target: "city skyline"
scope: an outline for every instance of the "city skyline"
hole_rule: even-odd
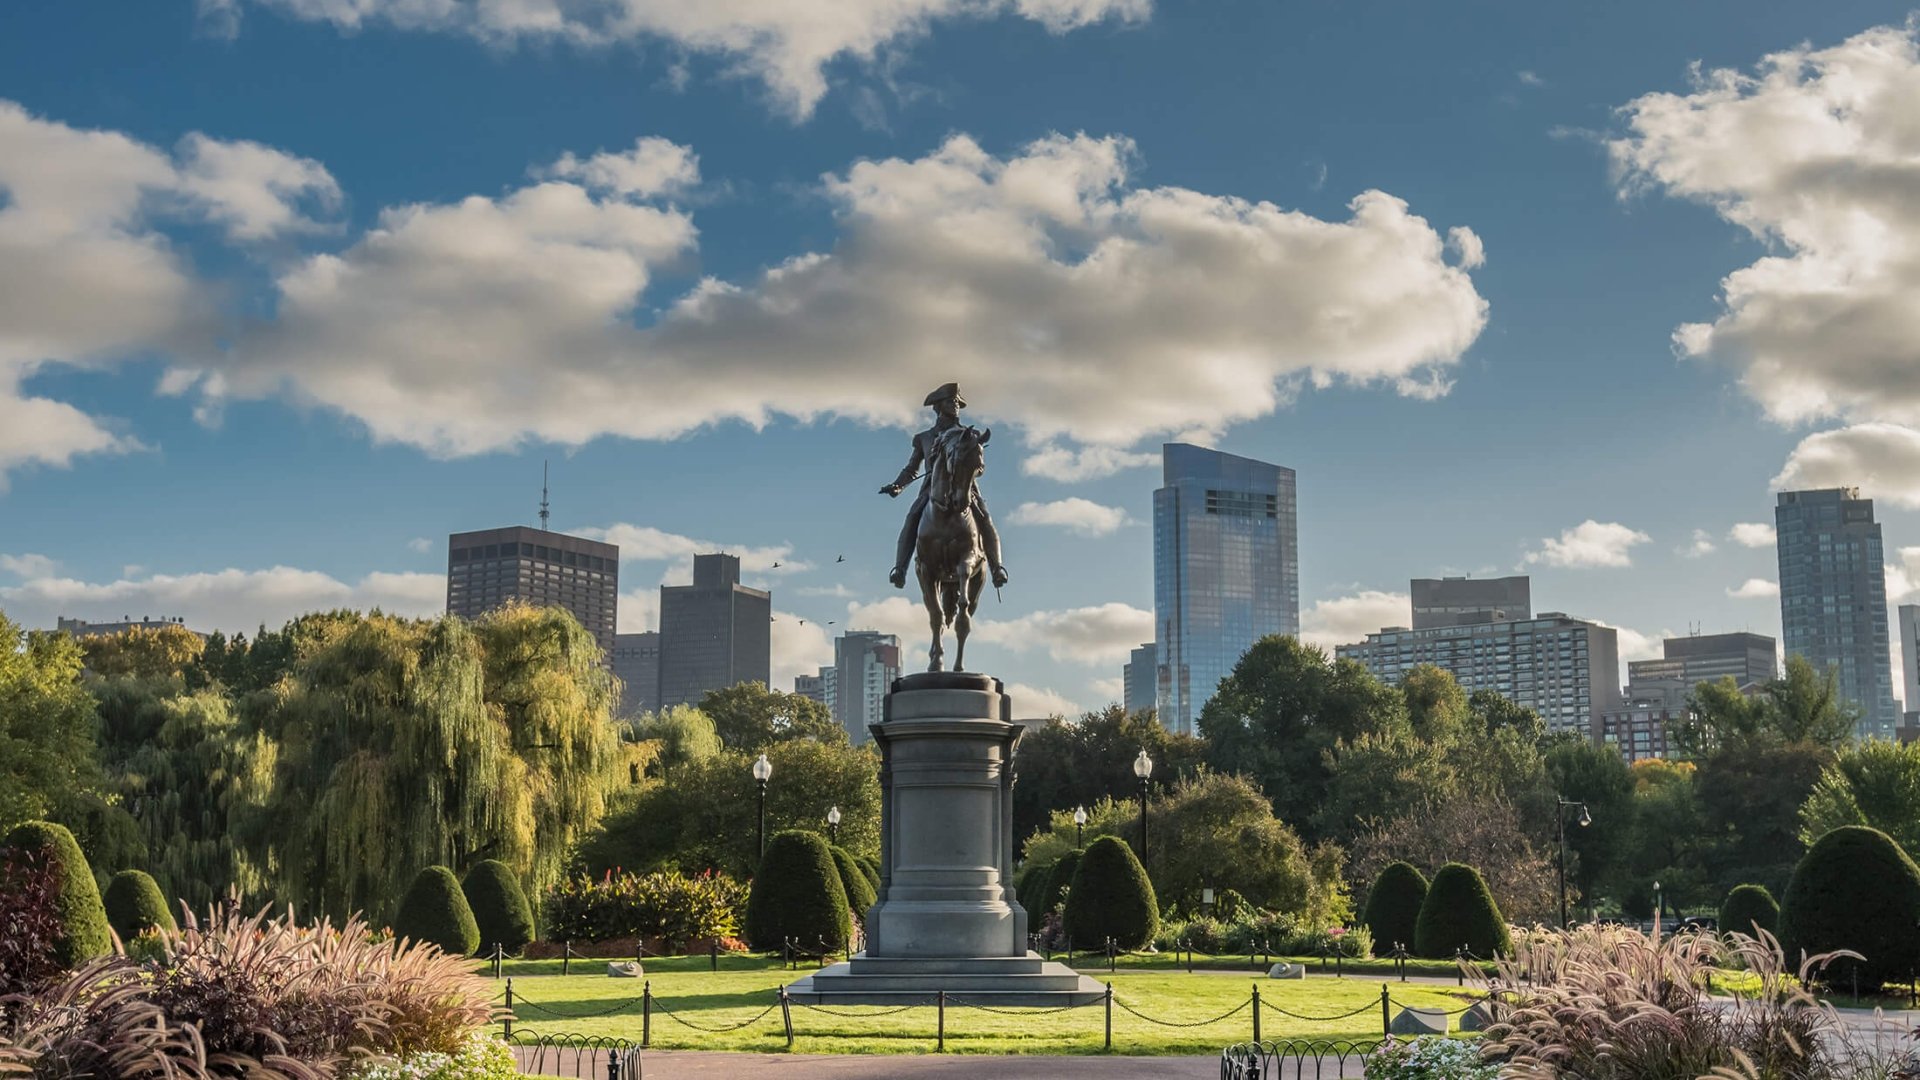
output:
[[[694,553],[740,553],[745,584],[774,588],[772,683],[828,665],[840,627],[898,633],[909,670],[923,662],[924,614],[883,580],[900,505],[873,493],[902,463],[927,390],[957,378],[974,422],[997,426],[983,484],[1004,534],[1012,585],[985,600],[968,659],[1010,682],[1022,714],[1096,707],[1123,698],[1122,667],[1152,631],[1152,471],[1162,443],[1188,441],[1298,470],[1300,629],[1326,647],[1410,621],[1409,577],[1531,575],[1552,608],[1618,628],[1622,666],[1691,628],[1782,636],[1770,512],[1775,492],[1860,484],[1884,528],[1888,613],[1920,596],[1920,472],[1909,379],[1910,316],[1883,303],[1914,290],[1833,223],[1869,219],[1904,245],[1920,228],[1836,183],[1783,206],[1774,183],[1802,168],[1791,148],[1837,145],[1860,171],[1899,165],[1905,134],[1872,108],[1832,108],[1841,84],[1896,99],[1920,65],[1905,5],[1759,11],[1727,2],[1524,13],[1485,35],[1438,11],[1244,10],[1231,33],[1189,6],[1108,0],[1052,24],[1008,7],[887,27],[799,52],[779,33],[732,51],[663,35],[596,47],[468,23],[408,24],[377,0],[349,27],[306,4],[178,1],[134,6],[103,24],[64,4],[9,10],[0,42],[0,269],[22,285],[0,297],[0,610],[31,626],[162,612],[229,633],[340,605],[428,615],[445,605],[447,533],[536,520],[541,461],[553,459],[553,529],[620,546],[619,633],[657,629],[658,585],[688,580]],[[1815,274],[1837,312],[1811,347],[1793,331],[1794,298],[1754,269],[1764,257]],[[1737,122],[1748,111],[1819,124],[1758,134]],[[1746,166],[1732,177],[1693,170],[1698,145]],[[498,262],[451,242],[486,233]]]

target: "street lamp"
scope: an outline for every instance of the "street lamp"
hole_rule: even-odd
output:
[[[765,843],[765,801],[767,786],[773,771],[772,764],[763,751],[752,765],[751,772],[757,786],[758,796],[758,848],[759,858],[764,859]]]
[[[826,821],[828,826],[830,842],[837,845],[837,829],[842,817],[837,805],[830,808],[826,816]]]
[[[1148,860],[1148,820],[1147,816],[1150,779],[1154,762],[1143,748],[1138,754],[1132,765],[1133,772],[1140,782],[1141,824],[1140,858],[1144,867]]]
[[[1653,924],[1655,940],[1657,943],[1662,907],[1661,883],[1657,880],[1653,882],[1654,902]]]
[[[1589,827],[1592,819],[1587,805],[1583,802],[1565,800],[1556,796],[1556,818],[1559,848],[1558,871],[1560,921],[1563,931],[1568,928],[1566,880],[1567,847],[1566,842],[1566,810],[1575,807],[1579,810],[1577,822],[1581,827]]]
[[[1084,847],[1082,840],[1083,828],[1088,818],[1084,805],[1076,807],[1072,819],[1076,829],[1076,839],[1075,848],[1080,849]]]

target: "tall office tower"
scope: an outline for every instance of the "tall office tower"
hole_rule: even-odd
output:
[[[1521,575],[1501,578],[1448,577],[1440,579],[1412,579],[1411,584],[1413,629],[1492,622],[1529,620],[1532,616],[1529,576]]]
[[[1909,728],[1920,726],[1920,605],[1899,605],[1898,612],[1899,631],[1902,640],[1904,725]]]
[[[750,681],[768,683],[770,672],[771,593],[741,585],[739,557],[725,554],[695,555],[692,585],[660,587],[660,707],[696,703],[708,692]]]
[[[1744,690],[1763,685],[1778,677],[1776,640],[1766,635],[1740,632],[1665,639],[1662,658],[1629,662],[1625,696],[1628,702],[1656,703],[1677,714],[1687,707],[1687,698],[1699,683],[1730,677]]]
[[[451,534],[449,541],[447,612],[470,620],[515,600],[539,607],[558,606],[568,610],[597,639],[603,651],[610,655],[614,646],[619,554],[615,545],[527,527],[512,527]]]
[[[853,630],[835,639],[835,664],[833,668],[831,709],[835,718],[847,732],[850,742],[857,744],[870,740],[868,725],[884,721],[884,702],[891,685],[901,675],[901,651],[898,636],[871,630]]]
[[[1134,714],[1156,708],[1157,676],[1157,645],[1150,641],[1132,650],[1129,661],[1123,667],[1123,707],[1127,713]]]
[[[1779,492],[1775,511],[1784,648],[1788,656],[1802,655],[1818,669],[1837,669],[1840,694],[1862,710],[1858,734],[1891,737],[1898,722],[1891,678],[1882,534],[1874,518],[1872,500],[1859,498],[1858,488]]]
[[[1599,729],[1601,715],[1620,706],[1617,630],[1547,611],[1531,619],[1417,629],[1390,627],[1366,636],[1365,642],[1335,647],[1337,658],[1356,660],[1385,682],[1397,684],[1406,672],[1423,663],[1449,670],[1467,693],[1488,689],[1539,713],[1552,731],[1571,731],[1587,737]]]
[[[832,709],[831,685],[835,677],[835,669],[831,667],[821,667],[815,675],[796,675],[794,682],[794,693]]]
[[[1160,723],[1177,732],[1190,734],[1203,707],[1250,646],[1266,635],[1298,635],[1299,607],[1296,487],[1294,470],[1192,445],[1174,443],[1163,446],[1164,486],[1154,493],[1155,607],[1157,642],[1156,698]]]
[[[613,673],[623,684],[617,716],[630,717],[658,709],[659,689],[660,634],[656,632],[615,634],[611,656]]]

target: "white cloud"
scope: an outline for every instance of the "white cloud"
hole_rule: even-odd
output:
[[[1124,447],[1157,433],[1220,428],[1270,413],[1306,385],[1385,385],[1417,398],[1446,393],[1448,372],[1485,326],[1487,307],[1465,269],[1446,260],[1447,240],[1394,196],[1361,193],[1342,222],[1187,189],[1129,187],[1132,146],[1125,138],[1047,137],[1004,159],[957,135],[924,159],[863,161],[822,184],[838,215],[839,237],[829,252],[796,255],[744,284],[710,280],[654,309],[643,296],[658,267],[692,251],[695,230],[686,215],[556,180],[491,197],[386,210],[377,228],[339,254],[316,255],[280,276],[277,319],[244,332],[199,387],[210,398],[289,393],[357,417],[377,439],[406,442],[443,454],[477,453],[535,439],[573,445],[606,435],[662,439],[732,419],[759,426],[776,415],[910,425],[926,387],[953,379],[991,389],[972,403],[985,420],[1011,422],[1042,450],[1040,468],[1062,476],[1145,462],[1144,454],[1045,450],[1066,435],[1094,447]],[[1462,260],[1473,249],[1455,233]]]
[[[1896,554],[1898,562],[1887,564],[1885,569],[1887,598],[1889,605],[1913,600],[1916,593],[1920,593],[1920,545],[1898,548]],[[1896,631],[1894,638],[1897,644],[1899,636]]]
[[[830,634],[827,629],[809,620],[803,623],[800,618],[788,612],[776,611],[771,625],[770,664],[771,689],[791,691],[797,675],[815,675],[820,667],[834,662],[834,650]]]
[[[1122,603],[1112,602],[1101,605],[1054,611],[1038,611],[1009,620],[982,620],[974,622],[973,638],[1020,653],[1043,647],[1055,662],[1095,665],[1121,665],[1127,661],[1133,648],[1154,637],[1153,613]],[[921,623],[921,634],[925,633],[924,617]]]
[[[1920,208],[1920,126],[1912,122],[1920,92],[1920,20],[1901,27],[1879,26],[1826,49],[1803,45],[1765,57],[1753,72],[1696,69],[1688,92],[1646,94],[1623,108],[1628,131],[1609,145],[1625,191],[1654,190],[1703,203],[1768,246],[1769,252],[1722,282],[1722,310],[1716,321],[1680,326],[1673,338],[1682,355],[1714,359],[1736,370],[1745,389],[1777,422],[1792,423],[1824,418],[1920,424]]]
[[[408,541],[408,547],[411,551],[424,554],[432,551],[435,545],[429,538],[417,537]]]
[[[1301,617],[1302,640],[1331,652],[1335,646],[1360,642],[1368,635],[1388,626],[1411,626],[1411,602],[1409,594],[1375,590],[1364,590],[1354,595],[1316,601]]]
[[[1741,546],[1749,548],[1770,548],[1776,545],[1776,536],[1775,527],[1769,523],[1736,523],[1729,532],[1728,539]]]
[[[42,554],[24,553],[19,555],[0,554],[0,570],[17,577],[31,579],[49,577],[57,572],[58,564],[56,560]]]
[[[727,553],[740,558],[742,575],[785,575],[812,569],[812,563],[793,557],[791,546],[786,544],[767,546],[735,545],[674,534],[653,527],[627,523],[617,523],[604,527],[579,528],[573,531],[578,535],[619,546],[622,565],[638,562],[663,562],[668,564],[662,580],[670,584],[684,584],[690,581],[693,557],[698,554]]]
[[[489,0],[473,4],[446,0],[254,0],[290,16],[333,25],[348,33],[379,22],[406,30],[461,33],[491,44],[556,42],[585,47],[658,39],[677,49],[719,56],[730,73],[762,81],[782,109],[798,119],[807,116],[829,87],[825,69],[843,57],[866,62],[926,35],[937,21],[1017,15],[1058,34],[1105,21],[1126,23],[1146,20],[1151,10],[1150,0],[712,0],[599,0],[587,4],[556,0]],[[238,31],[239,0],[200,0],[201,23],[228,35]]]
[[[641,633],[659,630],[659,598],[658,587],[628,590],[619,595],[616,610],[616,629],[618,633]]]
[[[1601,523],[1590,519],[1577,526],[1563,531],[1559,538],[1544,538],[1541,549],[1526,554],[1526,562],[1573,568],[1609,567],[1616,568],[1631,566],[1630,548],[1652,540],[1647,534],[1618,523]]]
[[[1071,720],[1076,719],[1086,711],[1080,705],[1052,689],[1037,687],[1022,683],[1006,683],[1005,691],[1012,700],[1012,711],[1015,718],[1024,719],[1055,716]]]
[[[1710,533],[1703,529],[1695,529],[1688,544],[1678,551],[1686,558],[1698,558],[1714,552],[1717,548]]]
[[[641,198],[683,191],[699,183],[698,159],[689,148],[659,137],[641,137],[632,150],[622,153],[599,152],[582,161],[569,151],[546,170],[536,170],[536,174],[562,179],[577,179],[590,189]]]
[[[1066,499],[1043,503],[1029,502],[1017,506],[1010,516],[1011,521],[1018,524],[1061,527],[1086,536],[1106,536],[1133,522],[1123,508],[1107,506],[1077,496]]]
[[[1728,596],[1741,599],[1758,599],[1779,597],[1779,587],[1777,583],[1763,578],[1749,578],[1739,586],[1725,590]]]
[[[1118,676],[1097,678],[1089,680],[1088,687],[1100,698],[1110,702],[1118,703],[1123,701],[1125,688],[1124,679]]]
[[[1517,79],[1521,84],[1529,87],[1538,88],[1546,85],[1546,80],[1534,71],[1530,70],[1522,70],[1517,73]]]
[[[298,614],[335,608],[380,609],[395,615],[428,616],[445,611],[446,579],[440,574],[374,572],[350,583],[316,571],[278,566],[262,570],[225,569],[218,571],[91,582],[49,576],[30,579],[19,585],[0,587],[0,604],[14,620],[29,626],[52,627],[58,615],[105,622],[126,615],[181,616],[193,630],[253,633],[262,624],[275,628]]]
[[[1865,495],[1909,508],[1920,507],[1920,430],[1888,423],[1864,423],[1845,428],[1816,433],[1803,439],[1791,453],[1780,474],[1773,479],[1772,486],[1777,490],[1858,486]]]
[[[1067,483],[1072,483],[1109,476],[1126,469],[1160,464],[1160,455],[1152,452],[1135,452],[1113,447],[1096,446],[1072,448],[1050,443],[1035,449],[1022,460],[1021,466],[1023,473]]]
[[[1484,243],[1473,231],[1463,226],[1452,226],[1447,232],[1447,247],[1455,254],[1458,265],[1464,269],[1475,269],[1484,265],[1486,260]]]

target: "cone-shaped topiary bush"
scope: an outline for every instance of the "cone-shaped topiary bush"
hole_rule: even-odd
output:
[[[1429,889],[1429,882],[1417,868],[1401,860],[1385,867],[1374,881],[1368,893],[1363,920],[1369,930],[1377,955],[1390,955],[1396,944],[1414,950],[1418,918]]]
[[[1061,856],[1046,873],[1044,889],[1040,896],[1041,904],[1036,915],[1042,915],[1052,912],[1069,892],[1080,861],[1084,853],[1081,849],[1074,849]]]
[[[421,870],[402,898],[393,920],[392,928],[396,936],[413,941],[434,944],[446,953],[457,956],[471,956],[479,950],[480,934],[472,911],[457,879],[448,867],[436,865]]]
[[[1418,955],[1430,958],[1453,958],[1461,947],[1480,960],[1513,955],[1508,927],[1479,872],[1473,867],[1458,863],[1449,863],[1440,868],[1430,883],[1416,922],[1414,949]]]
[[[881,882],[881,876],[878,861],[870,857],[855,855],[855,860],[863,875],[867,878],[869,885],[877,897]]]
[[[751,885],[744,927],[750,946],[765,951],[779,950],[789,938],[800,948],[817,949],[823,940],[829,949],[839,949],[852,935],[847,894],[829,846],[823,837],[808,831],[788,830],[769,838],[765,857]]]
[[[842,885],[846,893],[851,914],[863,924],[868,910],[876,900],[874,891],[854,856],[843,848],[832,846],[831,850]]]
[[[1067,933],[1082,949],[1094,947],[1111,937],[1119,949],[1139,949],[1152,941],[1158,930],[1159,916],[1156,896],[1145,871],[1129,846],[1120,838],[1108,836],[1096,839],[1079,859],[1068,894],[1063,921]]]
[[[1834,985],[1850,988],[1856,976],[1863,992],[1908,977],[1920,948],[1920,869],[1887,834],[1864,826],[1846,826],[1829,831],[1812,846],[1793,871],[1781,903],[1779,936],[1791,969],[1804,957],[1844,949],[1859,953],[1865,960],[1836,959],[1822,976]]]
[[[177,927],[166,900],[154,879],[143,870],[130,869],[119,872],[111,879],[103,898],[105,914],[111,927],[124,946],[150,930],[175,931]]]
[[[1756,927],[1770,933],[1777,933],[1780,911],[1779,904],[1762,884],[1741,884],[1730,891],[1719,911],[1718,926],[1720,933],[1740,933],[1755,937]]]
[[[1032,924],[1037,927],[1046,911],[1041,905],[1054,863],[1039,863],[1028,861],[1015,875],[1016,898],[1021,905],[1032,917]]]
[[[64,825],[43,821],[27,821],[16,826],[7,834],[4,846],[49,861],[59,882],[58,909],[62,930],[56,942],[54,959],[64,968],[72,968],[89,959],[110,953],[112,948],[109,926],[99,890],[90,866],[71,832]]]
[[[535,937],[530,905],[517,877],[506,863],[489,858],[469,869],[461,887],[472,913],[479,935],[479,952],[490,956],[496,943],[509,955],[516,954]]]

